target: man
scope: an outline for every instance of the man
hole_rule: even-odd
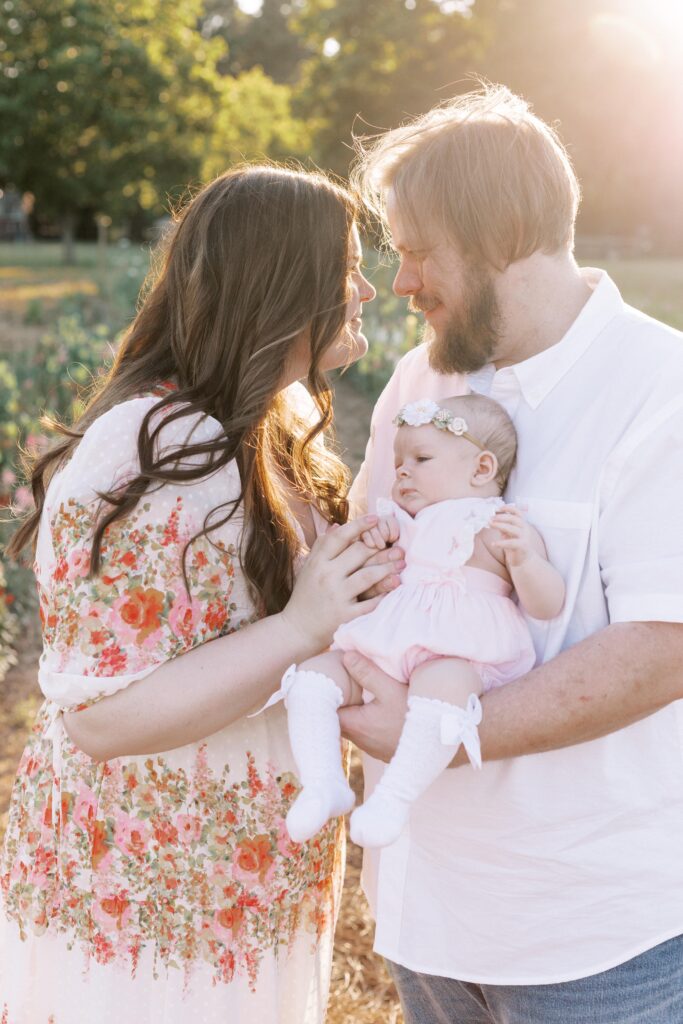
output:
[[[403,358],[377,404],[366,459],[351,496],[361,509],[389,492],[393,474],[393,418],[405,402],[479,389],[502,403],[516,423],[520,451],[507,496],[525,507],[568,587],[564,610],[550,623],[529,620],[538,655],[537,667],[524,678],[483,697],[482,773],[463,766],[446,772],[414,807],[408,829],[394,846],[366,853],[364,883],[377,921],[376,949],[386,957],[399,988],[407,1024],[668,1024],[683,1020],[683,716],[678,700],[683,696],[683,353],[680,334],[625,305],[612,281],[602,271],[578,269],[572,253],[579,189],[568,159],[556,135],[507,89],[486,86],[381,137],[361,157],[359,179],[384,217],[400,262],[393,289],[426,317],[426,342]],[[355,655],[346,665],[376,701],[341,711],[344,733],[366,751],[366,785],[371,789],[396,744],[405,710],[406,688]]]

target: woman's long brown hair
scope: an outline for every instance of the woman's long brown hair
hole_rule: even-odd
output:
[[[148,288],[145,300],[121,344],[112,368],[73,427],[50,423],[64,438],[31,464],[31,482],[35,506],[13,537],[7,552],[15,558],[28,543],[35,543],[49,478],[73,453],[89,425],[118,403],[151,392],[163,381],[173,381],[177,389],[163,396],[145,416],[138,437],[139,474],[118,490],[104,494],[92,541],[91,574],[101,570],[103,536],[112,524],[130,515],[144,494],[166,484],[200,480],[236,459],[241,481],[241,497],[211,510],[193,541],[225,524],[243,503],[245,522],[240,559],[258,609],[267,615],[282,609],[291,594],[293,565],[299,544],[279,477],[284,476],[332,522],[346,521],[348,473],[336,455],[313,440],[332,420],[330,388],[320,367],[322,358],[344,329],[350,233],[358,210],[349,194],[324,176],[276,166],[247,166],[228,172],[204,188],[182,211],[167,239],[162,267]],[[291,405],[281,387],[286,364],[306,336],[311,344],[307,383],[321,418],[312,428]],[[187,444],[181,451],[159,454],[159,436],[163,423],[199,415],[212,416],[222,427],[221,435],[209,442]]]

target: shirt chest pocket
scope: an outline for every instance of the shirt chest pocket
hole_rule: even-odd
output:
[[[571,627],[589,555],[590,540],[595,508],[593,502],[585,502],[540,498],[520,494],[515,496],[515,503],[523,509],[528,520],[540,533],[545,543],[549,559],[564,579],[566,590],[565,603],[559,616],[549,622],[527,618],[539,660],[544,661],[554,656],[565,646],[574,639],[571,635]]]

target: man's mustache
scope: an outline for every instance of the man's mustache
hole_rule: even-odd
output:
[[[421,293],[410,297],[408,305],[408,311],[412,313],[426,312],[430,311],[440,304],[439,300],[432,296]]]

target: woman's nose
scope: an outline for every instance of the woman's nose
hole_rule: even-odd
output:
[[[365,276],[361,274],[361,281],[360,294],[359,296],[361,303],[369,302],[375,299],[377,293],[375,288]]]

